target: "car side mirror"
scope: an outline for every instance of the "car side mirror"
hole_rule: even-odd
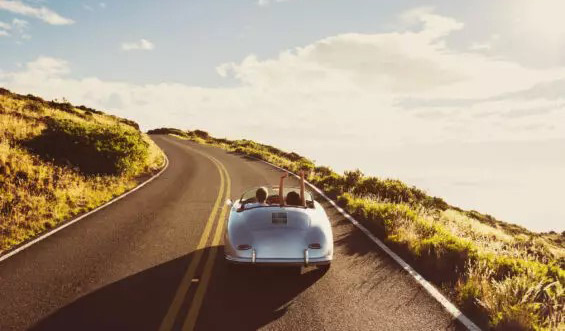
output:
[[[234,204],[232,200],[228,198],[227,200],[226,198],[225,204],[230,207],[232,207]]]

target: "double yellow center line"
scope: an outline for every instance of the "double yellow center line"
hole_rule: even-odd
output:
[[[185,148],[189,148],[193,151],[209,159],[215,165],[219,172],[220,176],[220,187],[217,197],[191,261],[181,281],[174,298],[160,326],[160,331],[169,331],[174,327],[178,314],[192,284],[197,286],[192,302],[190,303],[188,312],[182,324],[182,330],[193,330],[210,280],[214,263],[222,235],[225,222],[226,213],[228,208],[222,201],[230,196],[231,185],[231,181],[228,173],[223,164],[215,158],[207,154],[191,148],[184,144],[178,144]],[[216,218],[219,210],[220,212],[216,229],[210,244],[209,253],[205,262],[201,277],[198,282],[192,282],[202,258],[204,250],[208,244]]]

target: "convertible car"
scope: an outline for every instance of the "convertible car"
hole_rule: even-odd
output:
[[[303,175],[300,187],[284,187],[284,175],[279,186],[269,186],[247,190],[238,200],[226,202],[231,206],[225,237],[225,257],[228,262],[234,264],[251,264],[289,266],[304,266],[315,265],[324,270],[328,269],[333,257],[333,238],[331,225],[323,208],[304,187],[304,180]],[[265,201],[258,201],[257,194],[258,190],[264,192],[261,198]]]

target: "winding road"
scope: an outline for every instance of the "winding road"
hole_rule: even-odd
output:
[[[37,243],[0,263],[0,330],[34,329],[39,330],[251,330],[454,330],[463,328],[418,283],[363,234],[325,201],[320,200],[332,222],[335,242],[334,260],[329,271],[325,274],[314,268],[303,268],[301,275],[279,268],[264,268],[232,272],[223,261],[222,241],[227,209],[224,203],[226,198],[235,198],[247,188],[265,184],[277,184],[281,172],[264,163],[208,146],[204,146],[169,136],[155,135],[153,139],[167,153],[169,165],[162,175],[132,194]]]

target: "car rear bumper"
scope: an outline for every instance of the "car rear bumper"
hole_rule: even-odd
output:
[[[225,258],[228,262],[236,264],[264,265],[279,266],[298,266],[321,265],[326,265],[331,263],[332,257],[310,258],[306,260],[303,258],[297,259],[299,258],[255,258],[254,262],[252,258],[248,258],[234,257],[229,255],[225,255]]]

